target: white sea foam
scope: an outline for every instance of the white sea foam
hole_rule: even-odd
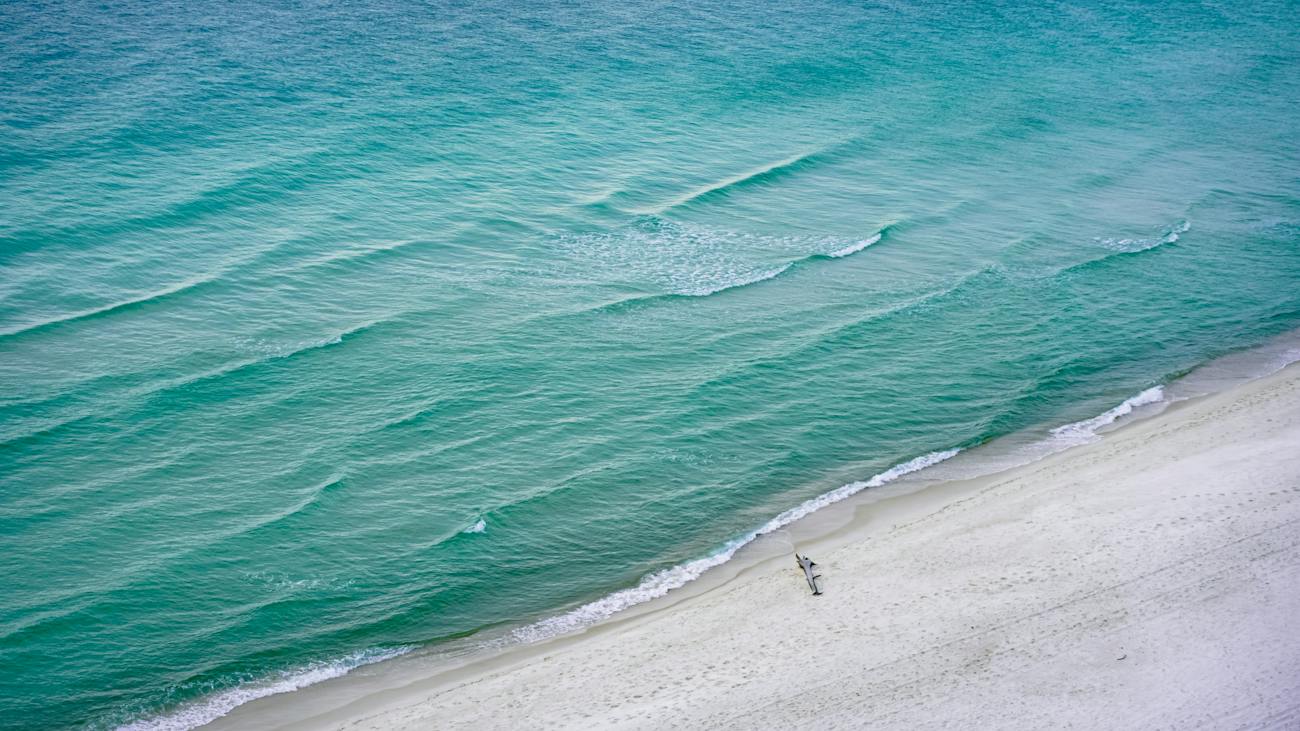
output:
[[[1187,232],[1190,228],[1190,223],[1184,220],[1169,229],[1161,240],[1161,243],[1172,243],[1178,241],[1180,234]]]
[[[1164,390],[1162,386],[1155,386],[1127,399],[1115,407],[1095,417],[1052,429],[1053,441],[1070,446],[1089,443],[1099,439],[1098,430],[1111,424],[1120,418],[1129,414],[1137,407],[1160,402],[1164,397]]]
[[[867,488],[883,486],[901,477],[945,462],[962,450],[952,449],[927,454],[897,465],[866,480],[850,483],[808,500],[776,516],[757,529],[731,541],[714,554],[647,575],[637,586],[614,593],[570,611],[517,629],[498,641],[503,644],[538,641],[587,627],[618,612],[659,597],[694,580],[709,569],[727,562],[743,547],[763,535],[778,530],[822,508],[841,501]],[[244,703],[271,695],[293,691],[348,673],[355,668],[403,655],[414,647],[363,651],[329,663],[317,663],[255,683],[240,685],[161,716],[139,720],[119,727],[119,731],[176,731],[192,729],[218,719]],[[1166,397],[1164,386],[1155,386],[1141,392],[1097,416],[1051,429],[1051,436],[1010,455],[1010,459],[983,464],[978,473],[940,473],[938,479],[960,479],[999,471],[1038,460],[1053,453],[1101,439],[1098,432],[1141,407],[1161,402]],[[1300,349],[1290,345],[1269,359],[1264,370],[1251,376],[1259,378],[1300,360]],[[483,518],[461,532],[480,533],[487,529]]]
[[[162,715],[135,721],[119,727],[118,731],[187,731],[209,723],[224,716],[239,706],[262,697],[295,691],[310,685],[344,675],[356,668],[389,659],[406,653],[414,648],[401,647],[386,649],[373,649],[356,653],[332,662],[313,663],[293,671],[288,671],[259,682],[243,684],[204,698]]]
[[[647,575],[637,586],[619,591],[560,615],[542,620],[516,630],[506,639],[527,642],[535,642],[586,627],[625,609],[657,598],[696,579],[709,569],[727,562],[743,547],[762,535],[776,531],[822,508],[845,499],[867,488],[877,487],[950,458],[958,453],[958,448],[927,454],[893,467],[867,480],[850,483],[811,499],[776,516],[759,528],[725,544],[721,550],[709,556],[684,563]]]
[[[560,276],[623,283],[656,293],[701,297],[770,280],[813,258],[825,256],[839,258],[853,254],[879,241],[881,232],[855,242],[836,236],[779,236],[733,231],[660,220],[649,220],[608,232],[560,237],[556,245],[568,254],[569,261],[558,263]],[[785,263],[771,261],[777,255],[784,255]]]
[[[841,258],[852,254],[862,250],[880,241],[883,235],[879,233],[826,255],[833,258]]]
[[[747,286],[775,278],[789,269],[793,264],[786,265],[721,285],[713,287],[704,287],[697,289],[688,289],[680,290],[677,294],[700,297],[707,296],[731,289]]]
[[[1183,220],[1178,223],[1165,229],[1162,235],[1157,238],[1126,238],[1118,239],[1114,238],[1098,239],[1099,244],[1107,248],[1122,253],[1135,253],[1178,241],[1181,234],[1190,230],[1190,224],[1187,220]]]
[[[373,319],[338,331],[331,335],[305,341],[278,343],[262,338],[234,337],[233,341],[240,349],[262,357],[255,360],[239,364],[237,368],[267,359],[281,359],[291,357],[301,353],[340,344],[346,339],[384,322],[382,319]]]
[[[620,611],[657,598],[696,579],[709,569],[727,562],[743,547],[762,535],[774,532],[818,510],[848,498],[867,488],[882,486],[903,476],[938,464],[959,454],[960,448],[928,453],[898,465],[867,480],[850,483],[806,501],[779,514],[757,529],[729,542],[714,554],[649,574],[636,586],[613,593],[568,612],[517,629],[504,639],[510,641],[534,642],[577,630],[607,618]],[[1160,402],[1165,394],[1162,386],[1156,386],[1145,390],[1097,416],[1055,428],[1029,461],[1063,449],[1099,440],[1098,431],[1142,406]]]

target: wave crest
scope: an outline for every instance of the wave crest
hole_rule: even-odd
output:
[[[872,236],[833,252],[825,255],[830,258],[842,258],[858,252],[880,241],[883,236],[883,231]]]
[[[866,489],[883,486],[902,477],[942,463],[962,452],[960,448],[934,451],[900,463],[865,480],[852,482],[807,500],[775,516],[761,526],[724,544],[716,553],[645,575],[636,586],[617,591],[564,613],[529,624],[491,642],[487,646],[537,642],[586,628],[619,612],[660,597],[695,580],[710,569],[730,561],[739,550],[761,536],[772,533],[823,508],[846,499]],[[265,696],[294,691],[347,673],[356,668],[406,654],[416,648],[405,646],[394,648],[377,648],[355,653],[335,661],[315,663],[276,675],[263,681],[238,685],[161,715],[134,721],[119,727],[119,731],[185,731],[214,721],[239,706]],[[1056,427],[1044,444],[1054,448],[1031,457],[1029,461],[1063,449],[1099,440],[1098,431],[1143,406],[1163,401],[1165,388],[1156,385],[1091,418]],[[488,528],[484,517],[460,533],[483,533]],[[1292,351],[1288,351],[1288,362],[1295,360]],[[952,475],[944,475],[943,479],[959,479]]]
[[[658,215],[670,210],[708,201],[747,187],[769,183],[777,179],[797,172],[829,159],[849,145],[851,141],[831,144],[817,149],[807,150],[698,187],[660,204],[627,209],[626,212],[643,215]],[[602,203],[620,196],[622,192],[603,197]]]
[[[1155,248],[1162,245],[1176,242],[1180,239],[1180,235],[1190,230],[1190,221],[1182,220],[1176,224],[1166,227],[1158,237],[1138,238],[1112,238],[1098,239],[1098,244],[1119,254],[1131,254]]]
[[[705,297],[771,280],[816,262],[840,259],[853,255],[881,241],[894,224],[887,225],[868,237],[846,242],[844,237],[820,236],[798,236],[776,237],[713,229],[650,218],[618,231],[565,238],[559,242],[575,262],[573,268],[590,277],[594,271],[601,282],[620,281],[632,287],[657,289],[659,293],[636,295],[607,304],[595,309],[615,309],[651,300],[684,297]],[[747,250],[760,252],[784,249],[795,254],[784,263],[757,265],[742,255]]]
[[[0,332],[0,337],[8,337],[41,331],[63,325],[105,316],[173,298],[212,284],[218,281],[224,272],[218,272],[213,274],[188,279],[167,287],[121,301],[93,308],[58,316],[42,321],[20,326]]]
[[[239,706],[263,697],[290,692],[333,678],[342,676],[359,667],[387,660],[411,652],[412,647],[368,649],[333,661],[313,663],[297,669],[283,672],[262,682],[242,684],[161,715],[130,722],[119,727],[117,731],[185,731],[205,725],[222,717]]]
[[[1160,402],[1164,397],[1163,386],[1155,386],[1145,390],[1097,416],[1058,427],[1051,430],[1054,440],[1070,446],[1090,443],[1099,440],[1098,430],[1112,424],[1120,418],[1133,412],[1135,408]]]
[[[620,611],[662,596],[696,579],[709,569],[727,562],[743,547],[761,536],[778,530],[822,508],[845,499],[869,487],[877,487],[950,458],[958,453],[960,449],[951,449],[927,454],[897,465],[864,481],[850,483],[806,501],[777,515],[762,526],[727,543],[714,554],[649,574],[633,587],[613,593],[563,614],[548,618],[515,630],[508,637],[509,641],[536,642],[580,629],[607,618]]]

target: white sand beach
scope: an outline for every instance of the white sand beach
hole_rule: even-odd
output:
[[[1222,393],[1188,402],[1105,435],[1101,441],[990,477],[943,484],[858,508],[853,526],[799,547],[813,556],[824,574],[824,595],[812,597],[791,556],[763,560],[693,596],[567,637],[427,676],[366,680],[375,688],[342,704],[310,702],[330,695],[333,680],[300,693],[266,698],[241,707],[213,727],[396,729],[457,728],[1004,728],[1300,728],[1300,366]]]

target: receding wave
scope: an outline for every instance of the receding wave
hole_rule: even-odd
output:
[[[567,633],[591,625],[627,608],[655,599],[696,579],[709,569],[727,562],[743,547],[762,535],[774,532],[822,508],[845,499],[867,488],[880,486],[948,459],[961,450],[951,449],[927,454],[895,466],[867,480],[850,483],[811,499],[779,514],[760,527],[725,544],[721,550],[709,556],[684,563],[648,575],[636,586],[616,592],[566,613],[537,622],[515,630],[508,639],[515,641],[533,642]]]
[[[183,706],[166,714],[130,722],[119,727],[119,731],[186,731],[212,722],[245,703],[267,696],[290,692],[333,678],[342,676],[356,668],[400,656],[415,648],[409,647],[368,649],[333,661],[313,663],[290,671],[286,671],[260,682],[242,684]]]

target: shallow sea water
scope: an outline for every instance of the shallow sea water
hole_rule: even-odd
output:
[[[996,3],[960,8],[924,4],[596,3],[147,4],[128,3],[14,3],[0,7],[0,646],[0,728],[192,726],[268,688],[286,690],[385,656],[479,633],[529,638],[574,627],[689,579],[775,519],[847,486],[862,488],[1004,435],[1086,421],[1209,360],[1300,327],[1300,35],[1293,3],[1210,6]]]

